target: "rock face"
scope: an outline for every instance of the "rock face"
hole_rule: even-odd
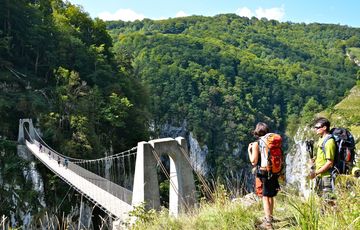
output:
[[[354,62],[357,66],[360,66],[360,60],[355,57],[354,57],[349,53],[347,51],[346,55],[350,58],[349,59]]]
[[[29,163],[21,169],[24,180],[32,184],[32,190],[37,192],[37,204],[33,204],[28,202],[26,197],[20,197],[19,192],[17,191],[23,190],[23,184],[18,182],[18,184],[5,184],[4,186],[8,191],[12,191],[12,197],[7,201],[12,207],[12,211],[10,211],[10,225],[13,227],[17,227],[21,225],[25,228],[31,225],[32,217],[33,213],[32,210],[40,211],[39,210],[46,207],[45,199],[44,186],[43,180],[40,174],[36,168],[36,164],[32,155],[28,151],[24,145],[17,145],[17,155],[22,159]]]
[[[37,170],[35,166],[35,162],[33,161],[29,163],[28,168],[25,168],[23,172],[24,178],[27,180],[32,182],[33,186],[33,190],[34,190],[38,193],[38,197],[39,203],[43,206],[41,207],[46,207],[45,201],[44,198],[44,185],[43,180],[41,176]]]
[[[190,154],[190,160],[193,167],[196,171],[203,175],[207,175],[209,172],[209,168],[207,164],[206,159],[209,151],[207,145],[201,145],[198,141],[193,133],[188,131],[186,127],[186,122],[183,122],[182,126],[178,127],[172,126],[168,124],[163,125],[160,132],[160,138],[169,137],[175,138],[180,136],[185,138],[187,142]],[[228,176],[226,178],[226,186],[231,190],[234,195],[240,194],[244,189],[247,191],[253,191],[255,178],[253,174],[251,174],[251,168],[245,167],[243,169],[235,171],[230,171]],[[232,153],[235,156],[240,158],[242,151],[242,144],[238,142],[237,148],[234,149]],[[229,145],[225,143],[225,146]]]
[[[181,127],[176,127],[169,124],[166,124],[162,126],[160,133],[160,138],[171,137],[171,138],[175,138],[180,136],[185,138],[187,142],[190,154],[190,160],[192,165],[195,170],[203,175],[205,175],[208,171],[208,167],[206,163],[206,157],[208,153],[208,147],[205,145],[201,146],[194,136],[194,134],[186,129],[186,121],[184,121]]]
[[[244,208],[247,208],[255,204],[261,200],[255,193],[248,193],[248,194],[242,197],[237,198],[233,199],[232,198],[232,202],[236,202],[241,204]]]
[[[294,138],[294,145],[291,149],[286,158],[286,183],[293,186],[299,190],[306,198],[310,191],[309,180],[306,178],[310,171],[310,168],[308,164],[310,157],[309,153],[307,151],[305,142],[306,138],[309,134],[310,130],[309,128],[299,128]]]
[[[187,142],[190,148],[190,159],[195,170],[203,175],[206,175],[208,171],[208,168],[206,162],[206,157],[208,153],[208,147],[205,145],[201,147],[197,140],[194,137],[192,132],[190,132]]]

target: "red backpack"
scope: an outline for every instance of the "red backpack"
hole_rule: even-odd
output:
[[[260,154],[263,155],[263,154],[267,157],[267,162],[266,167],[260,167],[261,170],[264,170],[272,173],[273,174],[280,174],[283,168],[284,164],[284,158],[282,148],[282,139],[280,135],[275,133],[269,133],[264,136],[260,138],[259,142]],[[261,155],[260,158],[261,160]]]

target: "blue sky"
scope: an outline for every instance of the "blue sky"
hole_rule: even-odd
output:
[[[360,19],[359,15],[360,7],[360,0],[262,0],[173,0],[105,0],[101,1],[93,0],[69,0],[71,3],[83,6],[83,9],[90,14],[93,18],[98,17],[104,20],[116,20],[133,21],[137,19],[149,18],[154,20],[171,18],[194,15],[212,16],[217,14],[226,13],[235,13],[241,16],[245,16],[249,17],[254,16],[259,18],[264,17],[281,21],[302,22],[309,23],[313,22],[338,24],[351,26],[360,28]]]

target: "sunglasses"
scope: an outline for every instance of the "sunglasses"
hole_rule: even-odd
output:
[[[315,129],[319,129],[323,127],[324,126],[314,126]]]

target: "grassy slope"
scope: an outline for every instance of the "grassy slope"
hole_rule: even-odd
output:
[[[275,219],[279,221],[274,224],[275,229],[294,229],[298,230],[303,229],[360,229],[360,180],[350,176],[342,176],[337,179],[337,199],[335,207],[330,207],[321,199],[314,195],[307,200],[296,195],[296,192],[286,191],[285,187],[276,198],[275,211]],[[227,196],[224,190],[217,192],[214,204],[206,202],[200,204],[199,208],[194,209],[187,214],[183,215],[178,218],[170,217],[166,209],[158,213],[152,211],[148,212],[138,211],[134,215],[140,217],[132,229],[142,229],[146,230],[155,229],[216,229],[258,229],[257,227],[261,221],[263,214],[261,200],[255,201],[249,206],[243,206],[244,202],[238,201],[231,201]]]
[[[352,88],[348,96],[339,103],[332,109],[329,109],[319,114],[322,116],[328,117],[331,121],[334,126],[340,126],[348,128],[352,133],[357,141],[357,145],[356,145],[358,153],[360,149],[360,85],[358,84]]]

